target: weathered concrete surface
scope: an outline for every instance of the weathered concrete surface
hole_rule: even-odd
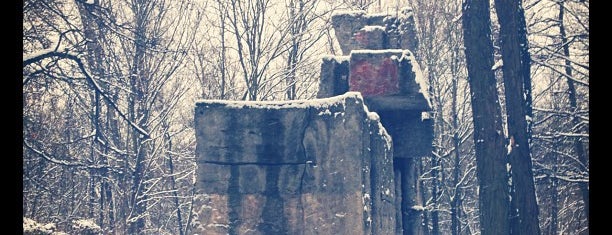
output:
[[[406,8],[396,15],[368,15],[363,12],[340,12],[332,16],[332,24],[343,53],[342,57],[329,57],[322,67],[319,98],[328,97],[350,91],[361,92],[369,109],[379,113],[382,124],[393,138],[395,198],[395,234],[423,234],[423,211],[415,209],[423,205],[418,180],[417,165],[421,157],[429,155],[432,149],[433,131],[433,121],[423,114],[431,110],[428,95],[428,86],[411,51],[416,50],[418,45],[412,9]],[[339,68],[344,68],[347,55],[349,59],[348,71]]]
[[[421,75],[418,66],[411,52],[407,50],[395,49],[385,50],[353,50],[349,56],[328,56],[324,58],[321,73],[321,78],[317,98],[323,98],[341,94],[350,91],[360,91],[365,98],[366,103],[370,109],[378,111],[385,110],[410,110],[416,112],[427,111],[431,108],[427,96],[427,85]]]
[[[353,50],[366,49],[408,49],[412,51],[416,51],[418,44],[415,23],[411,8],[404,8],[396,15],[379,14],[369,15],[362,11],[351,11],[335,13],[332,17],[332,25],[334,28],[336,37],[344,55],[349,55]]]
[[[202,101],[197,104],[195,111],[198,197],[194,206],[197,216],[194,233],[203,234],[391,234],[395,229],[395,194],[391,140],[382,126],[376,114],[368,112],[360,93],[347,93],[346,95],[313,101],[269,102]]]
[[[419,42],[416,31],[416,26],[412,9],[410,8],[403,8],[397,16],[389,16],[384,19],[384,24],[386,28],[388,48],[396,48],[407,49],[411,51],[416,51],[418,48],[418,42]]]
[[[349,64],[349,56],[327,56],[323,58],[321,66],[319,89],[317,94],[317,98],[325,98],[339,95],[343,94],[349,90],[348,86]]]
[[[385,29],[385,27],[381,26],[364,26],[363,28],[356,31],[353,36],[359,48],[377,50],[384,49],[387,44],[387,35]]]
[[[362,49],[359,44],[354,37],[355,32],[363,28],[367,23],[368,18],[364,10],[351,12],[342,12],[332,15],[332,25],[334,29],[336,37],[341,49],[343,55],[349,55],[353,49]]]

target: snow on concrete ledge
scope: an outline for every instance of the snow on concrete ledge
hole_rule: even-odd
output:
[[[371,25],[367,25],[362,28],[362,30],[363,30],[367,32],[374,31],[384,31],[387,29],[383,26]]]
[[[194,117],[196,141],[196,193],[209,195],[209,200],[199,200],[193,203],[198,215],[196,233],[201,234],[227,234],[231,231],[251,231],[260,234],[388,234],[395,229],[395,202],[393,166],[393,140],[382,125],[378,115],[368,111],[360,92],[349,92],[335,97],[310,100],[274,101],[248,101],[202,100],[197,102]],[[314,210],[319,214],[311,219],[306,219]],[[239,219],[242,224],[228,223]]]
[[[336,105],[336,104],[343,103],[348,99],[356,99],[358,103],[363,103],[363,98],[360,92],[348,92],[342,95],[326,98],[307,100],[272,101],[242,101],[220,100],[200,100],[196,101],[196,106],[224,106],[227,108],[232,108],[237,109],[244,108],[267,109],[301,108],[324,108]]]
[[[362,10],[350,10],[348,11],[338,11],[333,13],[332,16],[333,17],[348,15],[349,16],[356,17],[366,15],[366,11]]]
[[[402,54],[409,53],[410,53],[410,51],[401,49],[393,49],[375,50],[369,50],[366,49],[362,50],[352,50],[350,54],[391,54],[389,53],[404,55]]]
[[[409,60],[412,65],[412,70],[415,75],[415,80],[416,82],[419,86],[419,93],[421,93],[427,102],[428,106],[432,107],[431,101],[428,92],[429,84],[427,80],[424,76],[422,72],[418,63],[417,63],[415,58],[413,54],[409,50],[405,50],[404,53],[400,59],[400,62],[405,59]]]
[[[326,61],[334,61],[337,63],[347,62],[350,60],[350,56],[334,55],[323,55],[322,57],[321,55],[321,60]]]

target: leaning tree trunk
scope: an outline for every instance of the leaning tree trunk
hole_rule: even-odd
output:
[[[500,107],[496,102],[498,98],[494,74],[491,69],[493,64],[493,47],[491,39],[489,0],[464,0],[463,5],[464,42],[469,81],[471,92],[472,109],[474,125],[474,139],[477,164],[477,175],[479,182],[480,229],[482,235],[494,234],[499,235],[509,234],[509,222],[507,216],[509,211],[508,194],[508,179],[506,175],[506,154],[504,146],[504,140]]]
[[[535,235],[540,234],[538,215],[538,207],[535,192],[535,187],[532,168],[532,163],[529,145],[528,129],[525,104],[526,92],[524,88],[524,69],[529,70],[528,61],[523,63],[521,55],[522,48],[527,47],[527,42],[520,42],[519,29],[521,14],[521,1],[509,0],[496,0],[495,5],[500,25],[501,53],[504,62],[503,69],[503,75],[505,92],[508,132],[509,140],[508,155],[511,168],[512,184],[514,188],[512,199],[512,205],[511,217],[517,217],[513,226],[513,234]]]

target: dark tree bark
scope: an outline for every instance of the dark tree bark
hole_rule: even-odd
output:
[[[526,94],[528,93],[524,87],[524,74],[529,72],[529,61],[522,61],[522,50],[528,46],[526,41],[521,41],[520,33],[526,30],[520,30],[521,21],[524,16],[520,14],[522,1],[506,0],[496,0],[495,5],[500,25],[501,54],[504,64],[502,68],[505,92],[509,145],[508,157],[511,167],[512,184],[514,188],[512,198],[512,210],[510,216],[518,218],[513,220],[512,234],[540,234],[538,215],[538,207],[536,198],[529,142],[526,106]]]
[[[461,168],[460,159],[460,153],[459,149],[460,145],[460,141],[459,132],[457,103],[458,77],[453,76],[452,85],[452,98],[451,111],[453,131],[453,158],[453,181],[454,193],[451,199],[451,233],[454,235],[459,235],[461,231],[460,216],[460,210],[459,206],[461,203],[461,195],[460,176],[459,176]],[[456,74],[455,65],[451,69],[455,75]]]
[[[558,217],[559,209],[558,205],[559,201],[558,197],[559,187],[559,181],[556,174],[558,170],[558,164],[557,166],[558,160],[557,153],[552,153],[551,151],[553,165],[552,168],[552,177],[550,177],[551,184],[550,188],[551,192],[551,209],[550,213],[551,220],[549,230],[549,234],[558,234]]]
[[[533,119],[533,100],[532,95],[531,72],[531,54],[529,53],[529,49],[527,35],[527,28],[524,10],[522,6],[522,0],[519,2],[518,19],[518,39],[521,46],[520,48],[521,62],[522,67],[521,71],[523,79],[523,83],[525,102],[525,111],[527,116]],[[527,125],[527,135],[529,143],[531,145],[532,133],[532,126],[533,122],[528,120]]]
[[[471,92],[472,109],[474,125],[474,133],[475,151],[477,163],[477,175],[479,182],[479,195],[480,227],[482,235],[493,234],[509,234],[509,222],[507,216],[509,211],[508,194],[508,179],[506,173],[506,150],[504,146],[504,140],[500,107],[496,102],[498,98],[494,74],[491,69],[493,64],[493,47],[491,39],[489,1],[485,0],[465,0],[463,4],[463,14],[464,42],[469,81]]]

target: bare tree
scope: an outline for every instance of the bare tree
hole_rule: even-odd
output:
[[[526,85],[524,81],[530,81],[530,78],[524,78],[524,74],[530,74],[530,61],[529,56],[523,58],[522,53],[528,49],[524,27],[524,15],[522,10],[522,1],[516,1],[496,0],[495,5],[500,26],[501,55],[503,62],[503,74],[508,135],[509,140],[508,147],[508,156],[511,167],[512,185],[512,210],[510,216],[517,218],[512,226],[512,233],[525,234],[540,234],[538,218],[538,212],[532,166],[527,119],[532,117],[527,114],[527,96],[531,94],[530,82]]]
[[[572,78],[574,69],[572,69],[572,65],[569,41],[564,20],[566,9],[563,1],[559,3],[559,29],[563,51],[566,78],[570,112],[575,113],[578,111],[578,107],[576,83]],[[588,159],[583,145],[582,138],[575,138],[573,147],[576,154],[581,165],[584,166],[584,170],[588,171]],[[587,222],[589,221],[588,214],[589,216],[589,191],[588,182],[580,182],[579,185],[582,196]],[[574,115],[571,119],[574,128],[583,125],[578,116]],[[584,68],[588,68],[588,66],[581,66]]]
[[[472,133],[469,97],[469,91],[466,78],[464,57],[462,49],[463,43],[461,28],[461,14],[460,1],[448,1],[443,4],[420,0],[410,2],[418,24],[417,31],[421,42],[416,53],[418,58],[430,85],[430,95],[434,111],[434,148],[431,159],[422,159],[424,165],[430,169],[425,171],[421,177],[421,182],[425,183],[424,188],[431,190],[431,195],[424,206],[429,213],[431,220],[430,229],[432,234],[439,234],[448,233],[459,234],[462,229],[469,229],[468,225],[477,226],[477,222],[472,219],[463,208],[462,203],[464,199],[466,205],[477,199],[475,194],[466,194],[464,188],[476,187],[475,182],[474,168],[470,164],[474,157],[472,146],[466,143]],[[475,213],[475,208],[467,211]],[[461,214],[466,214],[462,219]]]
[[[160,129],[160,121],[175,112],[174,108],[188,86],[175,87],[170,91],[165,87],[182,83],[174,80],[173,76],[179,67],[194,37],[188,34],[197,24],[197,18],[187,19],[188,14],[170,19],[166,14],[190,11],[190,2],[171,4],[162,1],[142,2],[68,1],[58,1],[58,5],[50,5],[42,1],[30,1],[31,12],[45,12],[50,15],[34,14],[32,21],[46,23],[35,26],[50,29],[45,33],[35,30],[23,38],[28,49],[24,49],[24,95],[27,101],[24,105],[24,118],[31,120],[24,128],[24,139],[24,162],[37,164],[38,173],[30,164],[26,170],[32,179],[39,178],[40,182],[32,184],[49,185],[51,178],[64,186],[51,184],[59,189],[68,188],[70,197],[61,196],[67,192],[57,191],[48,191],[45,196],[34,200],[36,205],[43,201],[51,212],[55,206],[64,212],[51,216],[43,213],[34,206],[24,206],[24,211],[30,212],[35,218],[54,218],[63,226],[68,226],[71,218],[92,218],[109,233],[131,231],[145,232],[153,227],[145,223],[150,213],[155,213],[150,205],[164,201],[159,195],[172,195],[172,191],[166,192],[155,183],[165,178],[154,166],[164,155],[159,153],[165,129]],[[32,105],[48,99],[53,100],[55,111],[30,109]],[[41,80],[61,86],[52,85],[46,94],[38,92]],[[28,44],[30,36],[39,38],[48,45]],[[65,126],[59,125],[55,118],[66,118]],[[53,200],[58,195],[72,200]],[[52,118],[32,119],[40,114]],[[31,204],[24,193],[24,205]],[[38,159],[52,163],[40,165]],[[35,130],[39,127],[45,127],[44,133]],[[182,230],[182,222],[178,221],[178,227]],[[173,176],[170,181],[178,181]],[[64,117],[63,112],[71,114]]]
[[[283,46],[284,40],[288,33],[286,30],[274,30],[269,26],[272,24],[268,12],[271,7],[271,0],[233,0],[229,3],[228,12],[229,29],[235,40],[237,53],[244,82],[247,89],[242,99],[255,100],[262,99],[262,93],[267,86],[274,86],[273,77],[278,75],[265,73],[272,64],[272,61],[281,56],[284,51]]]
[[[505,157],[504,140],[500,108],[497,102],[497,93],[493,71],[491,69],[493,65],[493,47],[490,38],[491,33],[490,24],[489,1],[469,0],[463,2],[463,19],[464,39],[469,81],[471,92],[472,108],[474,123],[474,140],[476,148],[477,170],[479,183],[480,213],[480,230],[482,234],[509,234],[508,214],[509,210]]]
[[[534,91],[534,128],[533,149],[535,157],[535,176],[542,207],[540,221],[542,231],[548,234],[564,233],[568,231],[579,233],[588,233],[589,206],[588,193],[589,172],[588,165],[588,146],[582,143],[588,143],[589,116],[588,112],[589,94],[589,77],[588,46],[589,30],[588,1],[569,1],[551,2],[527,1],[526,13],[530,36],[538,40],[531,40],[534,80],[544,85],[539,89]]]

